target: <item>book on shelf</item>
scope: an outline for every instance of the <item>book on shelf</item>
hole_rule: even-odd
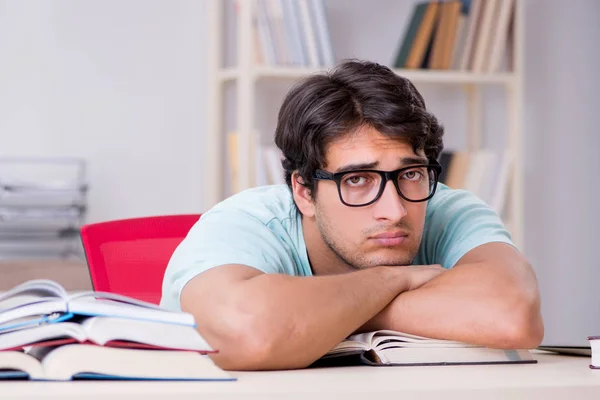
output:
[[[394,67],[399,68],[473,71],[480,73],[496,73],[501,71],[503,58],[511,43],[515,4],[515,0],[460,0],[436,1],[429,1],[416,3],[406,25],[394,59]]]
[[[282,160],[283,156],[281,151],[278,147],[273,144],[268,145],[264,145],[262,149],[262,153],[264,157],[264,164],[269,184],[285,184],[285,172],[282,165]]]
[[[472,365],[495,364],[521,364],[537,362],[528,349],[516,349],[512,350],[496,349],[453,341],[434,339],[388,330],[376,331],[352,335],[329,351],[326,355],[316,362],[314,366],[325,365],[345,365],[362,364],[378,366],[419,366],[442,365]]]
[[[282,153],[273,143],[267,144],[260,143],[260,133],[254,132],[250,137],[250,150],[249,154],[250,160],[250,164],[253,169],[251,172],[251,186],[259,186],[271,184],[285,184],[284,173],[282,162]],[[235,132],[230,132],[227,136],[227,153],[228,165],[231,178],[231,188],[233,192],[239,191],[239,164],[238,160],[239,144],[239,135]]]
[[[319,68],[334,65],[334,55],[327,13],[327,8],[324,0],[256,0],[253,19],[253,39],[257,55],[256,62],[271,66],[289,66]]]
[[[442,174],[438,177],[440,182],[453,189],[463,189],[473,193],[490,206],[500,215],[504,208],[511,170],[513,163],[511,152],[507,150],[497,151],[485,149],[470,151],[453,151],[447,150],[442,152],[438,160],[442,167]]]
[[[23,327],[64,321],[77,316],[99,316],[127,318],[185,325],[195,326],[195,320],[191,314],[166,310],[154,304],[138,300],[130,297],[112,293],[89,291],[70,294],[58,283],[50,280],[31,280],[15,287],[0,295],[0,332],[12,330]]]

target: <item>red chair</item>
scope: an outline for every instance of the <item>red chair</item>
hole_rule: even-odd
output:
[[[94,290],[121,294],[157,304],[160,302],[163,276],[169,260],[176,248],[199,218],[198,215],[182,215],[160,216],[126,219],[85,225],[81,227],[81,235]]]

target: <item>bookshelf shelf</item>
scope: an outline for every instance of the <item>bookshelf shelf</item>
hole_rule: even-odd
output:
[[[223,68],[218,71],[218,79],[223,82],[231,81],[237,79],[239,75],[238,69],[236,68]]]
[[[284,66],[280,63],[268,62],[264,45],[256,35],[259,22],[259,14],[272,5],[278,3],[285,7],[286,2],[255,0],[237,1],[235,18],[237,66],[222,67],[224,39],[224,2],[220,0],[208,0],[209,58],[208,93],[210,97],[207,113],[208,122],[205,155],[206,170],[205,207],[210,207],[225,198],[225,182],[230,179],[225,172],[224,148],[226,142],[225,119],[228,110],[224,100],[225,83],[235,83],[235,101],[234,128],[237,135],[237,161],[238,171],[236,175],[237,191],[254,186],[253,176],[256,166],[253,150],[253,136],[256,128],[258,87],[262,82],[277,81],[292,84],[295,80],[324,71],[328,68]],[[506,123],[505,148],[510,154],[512,160],[504,199],[505,207],[509,212],[505,222],[510,229],[515,244],[520,248],[524,247],[523,234],[524,206],[523,173],[523,53],[524,31],[523,22],[524,0],[472,0],[470,4],[479,3],[481,7],[496,9],[484,18],[482,10],[480,15],[490,24],[508,10],[513,9],[510,37],[512,47],[507,47],[511,69],[506,72],[487,72],[503,70],[484,67],[464,69],[393,69],[396,74],[406,77],[416,84],[460,87],[466,95],[467,147],[469,151],[481,149],[485,102],[482,92],[486,87],[501,87],[504,94],[506,107],[505,119]],[[488,32],[487,38],[492,42],[495,36]],[[308,0],[297,0],[294,4],[308,3]],[[270,39],[281,40],[281,35],[276,34]],[[381,7],[389,7],[390,2],[381,2]]]
[[[394,69],[394,72],[409,79],[414,82],[427,83],[454,84],[477,84],[481,85],[492,84],[511,84],[514,78],[514,74],[508,73],[486,74],[469,72],[455,71],[412,70],[408,69]]]
[[[449,84],[454,85],[458,84],[499,85],[509,85],[513,83],[514,78],[514,74],[510,73],[497,73],[491,74],[457,71],[445,71],[425,70],[403,69],[394,69],[394,72],[409,79],[414,82],[423,83],[430,83]],[[247,72],[256,79],[285,79],[294,80],[326,71],[326,69],[319,69],[296,67],[270,67],[258,66]],[[218,71],[220,81],[230,81],[237,80],[240,75],[237,68],[225,68]]]

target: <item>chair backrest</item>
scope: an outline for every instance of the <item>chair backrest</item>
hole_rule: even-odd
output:
[[[163,277],[168,263],[175,249],[185,237],[191,228],[200,218],[199,214],[181,215],[159,216],[127,219],[84,225],[81,229],[81,235],[94,290],[122,294],[157,304],[160,302]]]

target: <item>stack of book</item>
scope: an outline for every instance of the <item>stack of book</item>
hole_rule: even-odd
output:
[[[285,175],[282,164],[283,155],[278,147],[274,143],[266,144],[260,143],[259,133],[255,132],[250,136],[250,149],[254,149],[250,153],[250,163],[253,169],[251,175],[251,186],[258,186],[278,184],[285,184],[284,174]],[[227,136],[227,151],[228,167],[230,178],[230,188],[234,194],[239,192],[239,184],[238,180],[239,168],[239,160],[238,156],[239,148],[239,135],[235,132],[230,132]]]
[[[484,149],[472,151],[443,151],[438,159],[444,170],[438,180],[453,189],[462,189],[470,191],[490,206],[500,215],[504,210],[506,197],[513,160],[511,154],[508,150],[500,152]]]
[[[425,68],[430,69],[471,71],[479,73],[493,73],[501,71],[506,52],[511,42],[511,24],[513,20],[515,0],[450,0],[441,2],[437,1],[423,2],[416,4],[395,58],[394,68]]]
[[[317,68],[322,67],[333,66],[334,58],[327,16],[327,12],[324,0],[257,0],[255,4],[254,23],[253,28],[257,59],[257,63],[272,66],[300,66]]]
[[[207,355],[216,351],[196,332],[194,317],[188,313],[168,311],[155,305],[117,294],[97,292],[82,292],[69,295],[58,283],[48,280],[34,280],[23,283],[0,295],[0,379],[62,380],[83,379],[174,380],[234,380],[231,376],[215,365]]]
[[[86,160],[71,158],[0,158],[0,258],[8,259],[23,258],[64,258],[71,255],[82,256],[82,251],[79,238],[79,228],[83,223],[86,215],[88,186],[86,182]]]

